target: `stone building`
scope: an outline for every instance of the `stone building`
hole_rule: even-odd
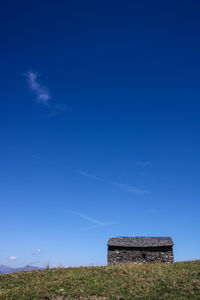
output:
[[[169,237],[116,237],[114,238],[110,238],[108,242],[108,252],[107,257],[108,261],[108,265],[112,265],[116,264],[132,262],[132,263],[159,262],[168,263],[174,261],[173,250],[173,240]]]

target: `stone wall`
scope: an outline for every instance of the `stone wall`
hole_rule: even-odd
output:
[[[157,262],[161,262],[166,263],[175,261],[174,260],[173,251],[172,246],[160,247],[148,247],[140,248],[125,247],[109,246],[108,249],[108,264],[111,265],[125,263],[131,262],[134,263],[141,263],[150,262],[152,263]]]

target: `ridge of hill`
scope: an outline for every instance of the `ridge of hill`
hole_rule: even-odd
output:
[[[95,300],[121,300],[144,299],[152,300],[163,299],[177,300],[186,299],[196,300],[200,298],[200,260],[195,261],[179,262],[174,263],[164,264],[157,263],[153,264],[143,264],[139,265],[131,264],[127,264],[111,266],[93,267],[63,268],[39,270],[28,272],[15,273],[0,275],[0,299],[31,300],[43,300],[41,299],[51,300],[55,299],[60,300],[68,300],[77,299],[82,300],[86,299]]]
[[[7,265],[0,265],[0,274],[7,274],[16,272],[27,271],[40,270],[44,268],[34,267],[36,266],[27,265],[23,267],[14,268],[6,266]]]

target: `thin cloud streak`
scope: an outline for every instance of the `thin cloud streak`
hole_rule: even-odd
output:
[[[149,209],[148,212],[149,213],[153,214],[156,213],[156,210],[152,208],[153,209]]]
[[[78,212],[72,211],[67,211],[70,213],[80,217],[90,222],[99,226],[106,226],[111,225],[116,223],[113,222],[102,222],[96,219],[90,217],[84,214]]]
[[[112,183],[116,186],[117,186],[126,192],[138,195],[142,195],[149,194],[149,192],[145,190],[136,188],[136,187],[131,186],[127,184],[116,183]]]
[[[117,187],[126,192],[138,195],[142,195],[149,194],[149,192],[145,190],[136,188],[136,187],[128,185],[128,184],[117,183],[115,182],[106,181],[103,179],[94,175],[88,173],[80,170],[79,169],[78,173],[83,176],[96,180],[104,182],[108,184],[113,185]]]
[[[46,86],[44,86],[38,82],[38,73],[36,72],[28,71],[26,74],[27,79],[28,81],[29,87],[35,94],[39,103],[47,104],[51,97],[49,90]]]
[[[29,265],[34,265],[40,263],[39,261],[30,261]]]
[[[145,161],[141,162],[143,161],[139,161],[135,163],[137,164],[135,165],[146,167],[146,166],[150,166],[153,164],[149,161]]]
[[[105,180],[101,178],[89,173],[85,172],[81,170],[76,171],[81,175],[86,177],[100,181],[104,181]]]
[[[57,116],[58,114],[70,112],[73,110],[66,105],[62,104],[58,104],[56,105],[51,105],[52,110],[53,111],[49,113],[48,116],[49,118]]]

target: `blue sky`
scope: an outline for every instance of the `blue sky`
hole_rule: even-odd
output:
[[[200,67],[200,4],[196,1],[37,1],[5,1],[1,3],[0,31],[1,37],[1,108],[0,112],[1,136],[1,158],[0,179],[1,219],[0,265],[20,266],[25,264],[42,265],[47,264],[69,266],[106,264],[106,244],[109,237],[118,236],[172,236],[174,243],[175,260],[199,259],[200,247],[199,222],[200,214],[199,193],[199,157]]]

